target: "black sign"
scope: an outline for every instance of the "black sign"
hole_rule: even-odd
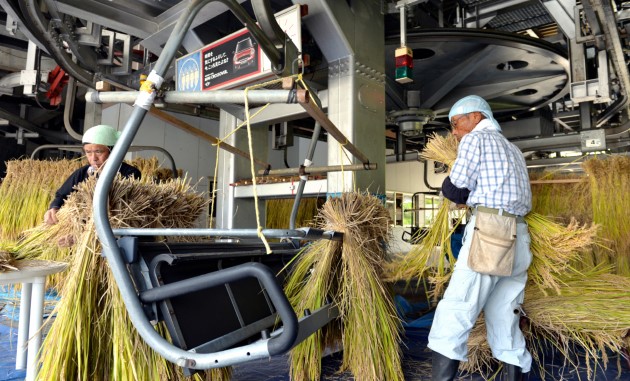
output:
[[[214,44],[202,50],[203,76],[203,90],[208,90],[255,75],[261,71],[261,55],[259,47],[257,43],[248,31],[244,30],[243,32],[229,37]]]

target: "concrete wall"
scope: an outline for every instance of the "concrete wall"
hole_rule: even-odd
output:
[[[417,161],[400,162],[388,163],[386,167],[386,188],[388,192],[392,192],[411,193],[432,191],[425,184],[423,179],[424,173],[424,163]],[[434,174],[434,161],[428,163],[427,181],[430,186],[437,188],[441,187],[442,182],[447,174]]]
[[[295,168],[304,163],[304,160],[307,154],[311,139],[309,138],[294,137],[294,142],[293,146],[287,148],[287,163],[291,168]],[[327,166],[327,154],[328,146],[327,142],[318,141],[316,147],[313,157],[313,166]],[[268,160],[274,169],[285,168],[284,158],[284,154],[283,150],[270,150]],[[271,133],[269,133],[269,147],[271,147],[273,137]]]

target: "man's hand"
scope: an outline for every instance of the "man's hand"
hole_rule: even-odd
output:
[[[49,225],[53,225],[59,222],[56,216],[57,212],[58,209],[54,208],[51,208],[45,213],[44,218],[44,222]]]
[[[64,248],[73,246],[75,242],[74,237],[70,234],[63,236],[62,237],[58,239],[58,246]]]

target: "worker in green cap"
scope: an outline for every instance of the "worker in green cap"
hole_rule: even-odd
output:
[[[97,125],[87,130],[83,136],[82,140],[84,153],[88,160],[89,164],[80,168],[71,174],[70,176],[57,191],[53,200],[44,217],[44,223],[51,225],[58,223],[56,214],[58,210],[64,203],[69,194],[73,192],[76,185],[82,182],[92,175],[98,174],[104,164],[108,158],[114,145],[115,145],[121,133],[109,125]],[[136,168],[123,162],[118,171],[123,177],[133,177],[137,179],[141,178],[141,172]]]

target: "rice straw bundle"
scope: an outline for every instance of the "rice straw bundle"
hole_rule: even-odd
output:
[[[573,219],[583,224],[592,222],[592,206],[589,181],[587,177],[582,174],[563,174],[555,172],[545,172],[543,173],[530,173],[532,196],[532,211],[546,216],[552,216],[564,224],[568,224]],[[569,181],[574,180],[576,182],[562,182],[558,183],[557,181]]]
[[[84,164],[79,160],[68,160],[48,161],[25,159],[7,161],[7,174],[0,186],[0,241],[7,243],[15,242],[23,231],[34,227],[41,223],[55,192],[72,172]]]
[[[452,252],[450,237],[463,216],[457,222],[453,227],[449,227],[450,215],[450,200],[444,199],[439,208],[433,224],[423,233],[418,238],[419,244],[414,245],[408,253],[397,258],[386,266],[385,280],[391,281],[405,280],[409,282],[413,279],[417,279],[417,286],[423,279],[428,279],[432,286],[428,293],[430,298],[437,302],[450,278],[451,272],[456,260]]]
[[[128,164],[133,166],[141,172],[142,176],[142,181],[146,181],[148,179],[152,179],[154,175],[160,166],[159,162],[157,157],[154,156],[149,158],[141,157],[137,157],[129,161],[128,160]]]
[[[624,340],[630,330],[630,278],[607,273],[611,270],[602,266],[583,274],[564,275],[559,295],[554,292],[545,292],[531,282],[526,288],[524,306],[528,326],[523,331],[535,364],[539,364],[540,374],[544,376],[545,353],[554,347],[564,358],[565,364],[577,369],[586,365],[588,379],[594,379],[593,370],[600,366],[607,367],[609,360],[608,353],[619,353],[630,344]],[[498,362],[493,359],[486,338],[485,322],[481,316],[471,332],[468,343],[469,349],[468,362],[462,364],[461,369],[470,372],[486,373],[497,367]]]
[[[447,283],[450,278],[451,270],[455,262],[450,243],[450,237],[463,218],[463,215],[458,218],[454,226],[450,226],[452,202],[443,198],[434,221],[430,228],[420,235],[416,241],[421,243],[413,246],[408,254],[400,256],[387,266],[385,278],[389,281],[405,280],[409,282],[413,279],[417,279],[418,285],[424,279],[428,279],[433,286],[429,292],[429,297],[435,301],[441,296]],[[444,136],[435,133],[430,135],[424,150],[419,154],[423,159],[436,161],[447,165],[449,171],[456,158],[458,142],[454,134],[448,134]]]
[[[131,324],[116,284],[103,257],[95,232],[92,214],[92,201],[96,178],[91,178],[77,186],[77,191],[72,193],[57,214],[60,223],[52,226],[43,225],[31,231],[30,241],[21,248],[35,247],[38,241],[40,246],[53,246],[61,240],[74,244],[67,249],[66,259],[70,261],[70,270],[59,290],[61,298],[55,309],[56,316],[43,343],[41,351],[41,368],[38,374],[38,380],[150,380],[183,378],[182,371],[159,356],[145,344]],[[161,184],[145,183],[118,177],[112,186],[109,197],[110,222],[113,228],[130,227],[190,227],[206,206],[203,196],[191,193],[189,183],[184,179]],[[21,253],[25,258],[38,253],[31,251]],[[229,371],[215,370],[216,374]],[[54,234],[43,233],[48,229]]]
[[[142,173],[141,182],[162,182],[173,179],[173,173],[171,168],[162,168],[156,155],[149,158],[141,157],[136,157],[127,163],[137,168]],[[181,170],[178,170],[178,177],[182,176]]]
[[[592,199],[593,222],[601,226],[601,237],[610,241],[609,245],[612,251],[598,251],[598,263],[612,264],[616,273],[630,277],[630,215],[628,211],[630,205],[630,157],[619,155],[615,155],[604,159],[594,158],[585,161],[581,165],[589,176]]]
[[[432,160],[443,163],[450,169],[455,162],[458,146],[458,142],[455,136],[450,133],[445,136],[440,135],[436,133],[432,133],[428,138],[429,139],[424,149],[420,154],[421,158],[428,160]]]
[[[294,201],[294,199],[271,199],[266,201],[266,228],[271,229],[285,229],[289,228],[289,224]],[[318,208],[320,205],[318,198],[302,198],[299,205],[295,223],[297,227],[301,227],[310,225],[316,216]]]
[[[380,279],[386,253],[384,246],[390,239],[389,215],[380,200],[372,196],[357,193],[345,193],[339,198],[329,199],[323,206],[318,216],[318,227],[344,233],[343,243],[332,241],[318,241],[307,247],[297,256],[285,290],[296,311],[313,310],[323,305],[328,297],[332,297],[340,312],[340,322],[328,326],[303,342],[291,351],[291,380],[319,380],[321,369],[320,359],[325,347],[334,343],[342,343],[344,351],[341,371],[350,370],[357,380],[403,380],[400,355],[400,335],[401,323],[396,314],[391,294]]]
[[[533,257],[532,262],[528,270],[528,278],[536,284],[543,293],[550,289],[560,292],[560,287],[567,272],[577,272],[572,266],[582,260],[590,249],[601,241],[596,238],[598,227],[594,225],[589,226],[578,224],[575,220],[571,221],[568,226],[564,226],[536,213],[528,213],[525,219],[529,227],[531,242],[530,247]]]

